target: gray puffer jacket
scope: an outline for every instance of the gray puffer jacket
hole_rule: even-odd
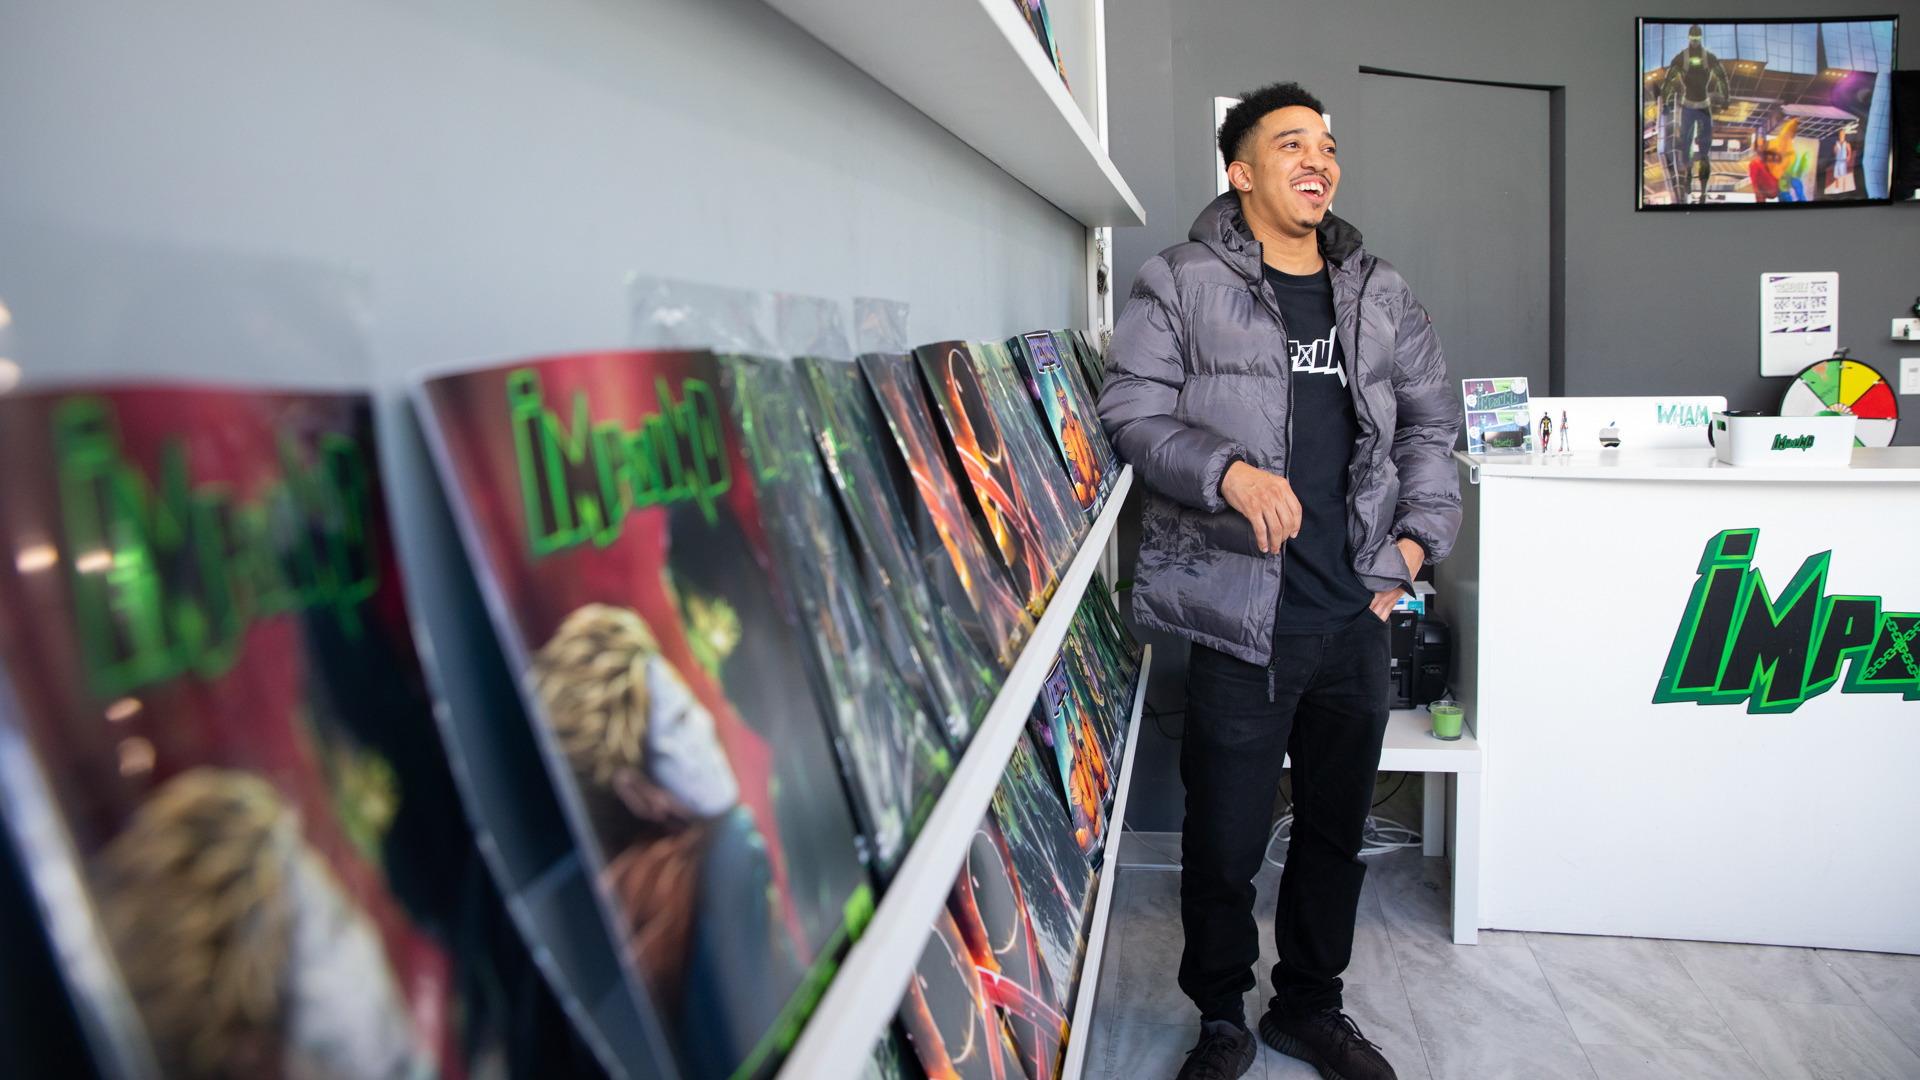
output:
[[[1145,513],[1134,583],[1135,620],[1263,665],[1269,663],[1276,606],[1282,590],[1283,557],[1260,554],[1250,522],[1228,506],[1219,489],[1223,473],[1234,459],[1286,476],[1292,437],[1288,336],[1262,268],[1262,254],[1231,191],[1215,200],[1195,219],[1189,242],[1170,248],[1143,265],[1112,337],[1098,413],[1114,446],[1145,483]],[[1394,268],[1363,250],[1359,231],[1329,213],[1318,238],[1333,284],[1338,336],[1348,367],[1360,432],[1349,467],[1348,536],[1356,574],[1373,591],[1411,587],[1407,565],[1393,541],[1412,537],[1436,563],[1449,553],[1461,520],[1457,475],[1450,456],[1459,426],[1459,408],[1430,319]]]

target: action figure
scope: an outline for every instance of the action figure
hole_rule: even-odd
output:
[[[1834,152],[1827,183],[1822,193],[1831,195],[1853,193],[1856,189],[1854,173],[1857,158],[1851,137],[1858,133],[1858,123],[1846,125],[1835,137]]]
[[[1564,410],[1560,424],[1558,454],[1565,456],[1573,454],[1569,444],[1569,427],[1567,414]]]
[[[1540,453],[1544,456],[1551,456],[1552,450],[1551,438],[1553,430],[1553,423],[1549,414],[1543,414],[1540,423]]]
[[[1673,122],[1677,141],[1669,153],[1677,155],[1678,166],[1674,174],[1680,185],[1680,203],[1690,202],[1695,160],[1700,188],[1699,202],[1705,203],[1711,168],[1709,157],[1712,128],[1712,110],[1723,109],[1730,104],[1730,79],[1718,56],[1702,47],[1702,27],[1696,23],[1689,28],[1689,45],[1673,57],[1661,90],[1662,107],[1672,104],[1675,108]]]
[[[1811,167],[1808,155],[1797,147],[1795,140],[1799,118],[1790,117],[1772,133],[1755,141],[1753,156],[1749,163],[1749,177],[1756,197],[1763,201],[1796,202],[1808,201],[1802,179]]]

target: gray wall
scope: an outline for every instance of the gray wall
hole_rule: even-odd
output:
[[[1364,0],[1318,5],[1250,0],[1108,0],[1112,156],[1147,209],[1148,227],[1116,232],[1115,275],[1123,298],[1141,262],[1184,237],[1193,217],[1213,195],[1212,99],[1281,79],[1297,79],[1327,103],[1348,182],[1369,165],[1341,118],[1359,115],[1362,65],[1426,75],[1567,86],[1567,392],[1573,395],[1726,394],[1736,408],[1776,407],[1786,381],[1758,376],[1758,275],[1768,269],[1831,270],[1840,274],[1842,344],[1897,383],[1898,356],[1916,354],[1915,344],[1889,341],[1888,320],[1907,314],[1920,290],[1920,204],[1739,213],[1655,214],[1634,212],[1636,16],[1678,11],[1688,18],[1894,13],[1902,18],[1898,56],[1904,68],[1920,65],[1920,2],[1896,0],[1856,7],[1799,0],[1718,0],[1664,9],[1631,0],[1557,0],[1524,6],[1492,0]],[[1353,188],[1343,187],[1333,209],[1366,232],[1369,210]],[[1908,396],[1900,443],[1920,445],[1920,397]]]
[[[443,587],[448,539],[423,498],[426,466],[405,411],[406,384],[419,368],[467,358],[618,346],[629,337],[625,282],[632,271],[829,297],[876,296],[909,302],[915,339],[1003,337],[1026,329],[1075,325],[1084,312],[1085,229],[757,0],[72,0],[0,5],[0,297],[14,317],[0,344],[36,385],[105,374],[375,389],[380,400],[387,479],[411,586],[437,636],[456,637]]]
[[[1249,0],[1107,0],[1111,155],[1147,211],[1146,227],[1116,230],[1114,266],[1117,312],[1142,262],[1185,238],[1193,217],[1213,196],[1212,99],[1283,79],[1297,80],[1323,99],[1333,120],[1346,181],[1333,209],[1366,232],[1369,211],[1351,181],[1369,165],[1350,125],[1360,112],[1363,66],[1438,76],[1567,86],[1566,365],[1568,394],[1726,394],[1736,408],[1776,407],[1787,380],[1758,377],[1758,279],[1763,269],[1830,270],[1840,273],[1842,342],[1897,384],[1899,355],[1920,355],[1920,345],[1887,340],[1888,320],[1906,314],[1920,288],[1920,205],[1696,214],[1635,213],[1635,17],[1678,12],[1685,17],[1801,17],[1824,14],[1899,14],[1901,66],[1920,66],[1920,2],[1897,0],[1852,7],[1806,0],[1714,0],[1664,7],[1628,0],[1555,0],[1529,5],[1490,0],[1355,0],[1331,5]],[[1181,798],[1175,741],[1144,728],[1129,823],[1142,830],[1178,830]],[[1148,700],[1168,714],[1184,708],[1184,643],[1156,637],[1156,669]],[[1906,396],[1900,444],[1920,444],[1920,397]],[[1131,574],[1130,522],[1123,522],[1123,578]],[[1177,734],[1178,716],[1161,726]]]
[[[1080,323],[1084,312],[1085,229],[756,0],[65,0],[0,5],[0,298],[12,312],[0,351],[21,363],[29,387],[97,377],[142,377],[375,390],[385,479],[410,593],[445,690],[476,789],[545,788],[531,755],[484,733],[515,731],[516,708],[405,398],[420,369],[462,359],[619,346],[629,338],[626,278],[634,272],[835,298],[873,296],[908,302],[914,339],[985,338]],[[581,994],[632,1063],[646,1057],[604,947],[565,948],[597,923],[580,878],[531,809],[526,822],[492,821],[501,859]]]

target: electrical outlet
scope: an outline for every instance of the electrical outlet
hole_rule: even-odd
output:
[[[1920,318],[1892,319],[1891,337],[1895,340],[1920,340]]]
[[[1903,395],[1920,395],[1920,357],[1909,357],[1900,359],[1900,370],[1899,393]]]

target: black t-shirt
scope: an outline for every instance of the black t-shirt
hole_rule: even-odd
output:
[[[1346,625],[1371,603],[1374,595],[1356,578],[1347,539],[1348,471],[1359,433],[1343,350],[1334,331],[1336,317],[1329,271],[1303,276],[1282,273],[1269,266],[1264,269],[1289,335],[1292,431],[1287,477],[1302,508],[1300,535],[1287,541],[1283,565],[1284,584],[1275,624],[1275,635],[1328,634]]]

